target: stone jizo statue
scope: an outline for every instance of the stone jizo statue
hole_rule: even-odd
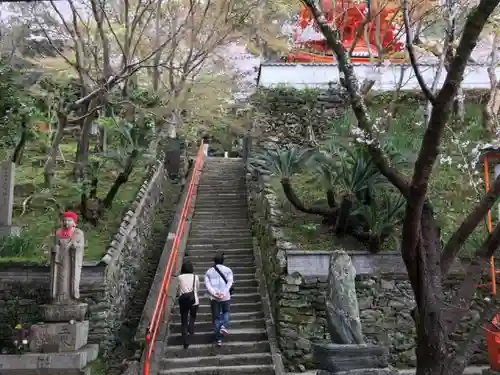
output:
[[[50,290],[52,303],[59,304],[68,304],[77,303],[80,297],[80,282],[84,251],[84,232],[77,228],[76,229],[77,217],[76,213],[70,211],[63,214],[63,226],[56,231],[56,243],[50,255]]]
[[[326,311],[328,328],[331,339],[330,343],[320,342],[312,343],[314,358],[319,364],[320,371],[316,375],[397,375],[398,371],[389,367],[387,361],[388,351],[386,347],[370,344],[366,344],[363,337],[355,287],[356,271],[348,254],[342,250],[336,250],[331,254],[326,301]]]
[[[333,252],[331,256],[326,301],[326,308],[328,327],[333,344],[364,344],[355,285],[356,272],[349,256],[346,252],[339,250]]]

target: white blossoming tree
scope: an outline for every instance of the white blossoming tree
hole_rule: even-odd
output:
[[[453,104],[460,86],[468,60],[485,26],[500,0],[480,0],[468,13],[462,33],[453,54],[450,58],[445,81],[441,89],[433,92],[422,77],[411,44],[407,45],[414,72],[419,81],[423,93],[432,106],[422,141],[411,176],[406,175],[392,163],[378,141],[374,126],[377,122],[370,115],[365,103],[365,99],[337,29],[327,22],[321,7],[316,0],[302,0],[312,13],[329,46],[333,51],[338,62],[340,71],[359,129],[357,137],[364,140],[374,162],[382,174],[399,190],[406,201],[401,243],[401,251],[415,296],[416,306],[414,313],[417,336],[417,375],[454,375],[461,374],[483,335],[483,328],[479,327],[471,333],[463,347],[452,355],[446,339],[456,330],[458,324],[468,311],[478,283],[490,259],[500,244],[500,224],[496,225],[476,252],[473,260],[467,267],[467,275],[451,304],[444,304],[443,283],[463,245],[496,201],[500,192],[500,177],[494,181],[490,190],[468,214],[445,244],[441,245],[439,229],[436,218],[428,198],[433,171],[440,158],[440,152]],[[403,11],[407,32],[409,32],[408,0],[403,1]],[[483,310],[484,318],[490,318],[494,312],[494,306]],[[447,162],[446,156],[440,161]],[[464,142],[458,138],[455,142]]]

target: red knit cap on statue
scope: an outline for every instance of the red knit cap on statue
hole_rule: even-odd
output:
[[[66,211],[68,212],[64,212],[63,217],[64,218],[71,218],[75,223],[76,225],[78,217],[77,214],[71,211]]]

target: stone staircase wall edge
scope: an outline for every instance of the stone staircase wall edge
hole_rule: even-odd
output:
[[[253,236],[252,240],[256,269],[256,274],[264,312],[265,324],[271,351],[272,360],[275,371],[275,375],[283,375],[286,373],[281,353],[278,344],[276,330],[276,323],[273,317],[269,293],[267,287],[266,273],[265,273],[261,254],[261,250],[257,238]],[[251,173],[246,173],[245,181],[248,205],[251,207],[251,195],[249,190],[251,177]]]

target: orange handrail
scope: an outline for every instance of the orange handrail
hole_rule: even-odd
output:
[[[192,197],[195,190],[204,161],[204,148],[202,139],[199,147],[191,178],[177,227],[176,229],[175,236],[164,273],[161,290],[157,298],[155,308],[152,315],[151,321],[146,332],[144,350],[143,375],[149,375],[150,371],[150,363],[154,347],[154,343],[165,312],[168,290],[174,267],[178,268],[178,249],[181,238],[182,239],[185,229],[186,220],[191,208],[192,202]]]
[[[495,261],[494,256],[490,256],[490,268],[491,280],[486,286],[492,284],[491,285],[491,295],[496,296],[497,289],[496,286],[496,276]],[[485,154],[483,163],[484,167],[484,171],[485,189],[488,193],[490,188],[489,173],[489,169],[488,156]],[[488,210],[487,221],[487,229],[490,234],[492,231],[492,219],[491,210]],[[481,287],[485,286],[485,285],[476,285],[476,287]]]

